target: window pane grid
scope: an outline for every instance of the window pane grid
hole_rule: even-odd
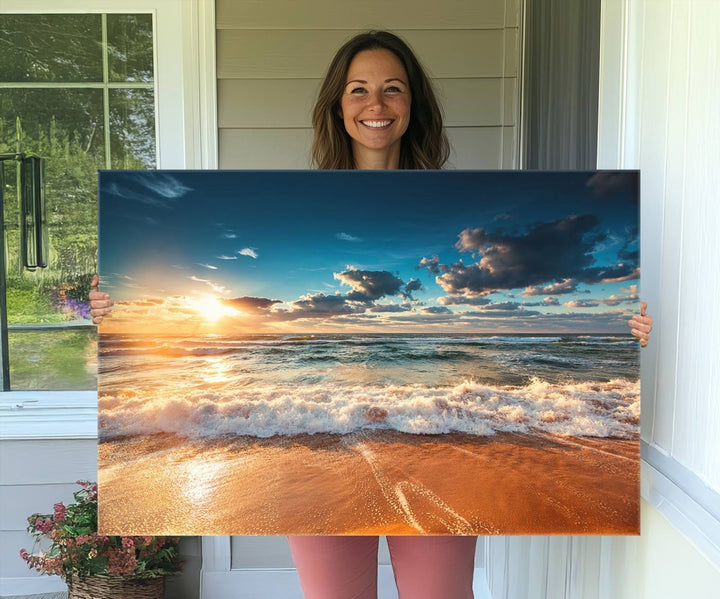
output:
[[[0,124],[1,129],[0,152],[23,151],[41,155],[53,164],[53,175],[47,181],[48,217],[55,238],[53,264],[43,272],[25,273],[14,258],[17,243],[16,198],[11,180],[6,180],[4,243],[9,249],[7,277],[11,316],[9,324],[11,367],[11,389],[87,389],[95,387],[96,331],[90,320],[78,284],[84,288],[97,268],[86,263],[95,261],[96,241],[85,239],[95,228],[95,173],[98,168],[155,168],[156,160],[154,49],[154,21],[152,13],[128,14],[105,13],[92,15],[73,14],[15,15],[0,23],[0,33],[6,50],[25,63],[0,69]],[[23,128],[16,141],[15,114],[20,118]],[[71,94],[97,94],[97,103],[89,96],[73,100]],[[33,30],[43,30],[43,35],[33,37]],[[82,239],[71,239],[78,229]]]

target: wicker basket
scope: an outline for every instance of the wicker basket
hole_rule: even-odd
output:
[[[76,579],[68,584],[68,599],[163,599],[164,595],[165,577],[146,579],[130,579],[118,576],[91,576],[81,579]]]

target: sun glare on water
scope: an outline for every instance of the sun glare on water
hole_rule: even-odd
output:
[[[216,297],[208,295],[192,298],[188,298],[188,304],[190,308],[196,311],[208,322],[216,322],[221,318],[227,316],[239,316],[241,313],[237,310],[225,304]]]

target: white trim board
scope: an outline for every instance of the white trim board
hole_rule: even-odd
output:
[[[97,391],[12,391],[0,393],[0,440],[41,439],[97,439]]]

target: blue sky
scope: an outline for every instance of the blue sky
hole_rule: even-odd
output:
[[[625,322],[638,303],[638,172],[396,171],[106,171],[100,175],[100,284],[119,302],[114,317],[117,326],[151,320],[156,324],[248,332],[414,331],[479,332],[627,332]]]

